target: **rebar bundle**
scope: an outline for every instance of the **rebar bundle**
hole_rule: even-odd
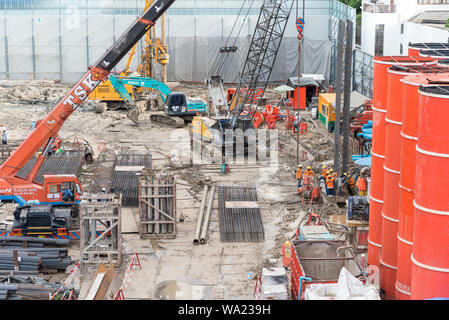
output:
[[[68,154],[63,154],[57,155],[55,154],[45,159],[36,176],[33,182],[42,184],[43,180],[43,175],[48,174],[54,175],[63,174],[75,175],[78,176],[82,165],[83,158],[83,154],[80,152],[71,152]],[[22,169],[18,172],[17,176],[21,178],[26,178],[33,168],[36,161],[36,157],[34,157],[28,161]]]
[[[264,242],[264,230],[259,208],[256,188],[252,187],[232,187],[218,186],[220,238],[221,242]]]
[[[122,193],[122,203],[123,207],[138,207],[138,175],[144,167],[150,169],[152,165],[151,160],[151,152],[135,152],[131,153],[127,152],[122,152],[117,157],[115,164],[115,169],[113,174],[111,187],[115,193]]]

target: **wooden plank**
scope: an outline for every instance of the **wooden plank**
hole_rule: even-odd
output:
[[[96,296],[99,289],[102,281],[106,274],[104,271],[103,273],[99,273],[97,274],[95,279],[87,296],[85,299],[86,300],[94,300],[95,296]]]
[[[98,289],[96,294],[93,300],[104,300],[111,284],[115,276],[116,272],[112,263],[110,263],[109,266],[106,271],[100,286]]]
[[[146,166],[116,166],[114,171],[119,171],[132,172],[136,172],[136,175],[142,171],[145,167]]]
[[[260,208],[258,202],[250,201],[226,201],[225,204],[225,208],[228,209],[258,209]]]

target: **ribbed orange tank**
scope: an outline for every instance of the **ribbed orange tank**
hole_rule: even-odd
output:
[[[441,67],[449,67],[449,59],[441,59],[443,60],[438,60],[437,65]]]
[[[434,50],[449,49],[449,44],[447,43],[413,43],[408,45],[408,56],[419,57],[420,55],[420,50]]]
[[[385,164],[385,187],[390,197],[385,196],[384,214],[387,218],[383,222],[383,227],[388,229],[382,231],[382,235],[388,235],[387,241],[397,243],[397,247],[390,245],[383,252],[382,260],[387,266],[381,266],[381,278],[385,281],[384,285],[391,289],[391,284],[387,281],[393,276],[395,269],[389,267],[396,267],[396,280],[394,286],[395,298],[405,300],[410,298],[410,258],[412,246],[413,219],[409,220],[413,215],[414,180],[418,108],[418,94],[417,85],[404,84],[404,79],[413,78],[419,79],[422,83],[427,82],[426,77],[436,73],[449,72],[449,68],[445,68],[431,65],[430,66],[398,67],[394,66],[388,69],[391,87],[388,89],[399,93],[394,95],[392,91],[389,105],[401,106],[391,110],[391,117],[387,113],[387,141],[391,143],[389,150],[387,142],[387,155],[394,155],[394,157],[387,157]],[[409,75],[424,73],[428,75],[422,77]],[[398,216],[390,217],[390,212],[398,212]],[[402,125],[397,125],[399,118],[400,116]],[[391,258],[396,250],[396,258]],[[397,172],[405,174],[400,174],[399,183]],[[399,168],[397,161],[399,159]]]
[[[370,198],[370,211],[368,245],[368,264],[379,266],[381,250],[382,216],[384,181],[384,170],[383,168],[385,156],[385,125],[386,127],[385,117],[387,109],[388,68],[393,65],[399,65],[412,66],[436,63],[432,58],[394,56],[387,56],[385,57],[374,57],[373,84],[373,129],[371,169],[371,178],[369,200]]]
[[[447,49],[438,49],[434,50],[420,50],[420,57],[429,57],[433,59],[440,60],[442,60],[449,59],[449,50]]]
[[[416,161],[415,205],[413,250],[411,258],[412,262],[411,283],[411,299],[419,300],[440,297],[449,297],[449,180],[449,127],[448,123],[449,115],[449,80],[446,85],[419,87],[419,108],[418,137]]]

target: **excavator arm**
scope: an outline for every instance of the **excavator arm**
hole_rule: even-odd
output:
[[[166,103],[167,97],[172,91],[166,84],[157,80],[149,78],[139,77],[118,77],[111,74],[110,79],[112,85],[118,94],[128,103],[133,106],[135,105],[131,95],[130,95],[125,86],[126,85],[131,85],[137,87],[151,88],[157,90],[160,96],[164,103]]]
[[[21,144],[0,167],[0,179],[4,179],[10,177],[14,177],[18,172],[35,154],[43,145],[48,143],[51,138],[56,136],[64,123],[68,118],[101,82],[106,80],[112,70],[119,62],[135,45],[176,0],[156,0],[150,7],[141,14],[112,46],[88,71],[56,106],[36,127]]]

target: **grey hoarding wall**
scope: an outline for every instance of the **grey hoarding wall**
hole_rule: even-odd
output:
[[[23,15],[17,16],[9,15],[0,18],[0,79],[42,79],[61,80],[65,82],[74,82],[104,53],[136,17],[123,15],[60,16],[56,15],[40,16]],[[168,43],[171,60],[168,69],[168,81],[204,81],[221,47],[225,42],[235,20],[235,15],[224,18],[208,17],[192,18],[169,17],[167,23]],[[330,42],[325,39],[321,31],[306,37],[303,44],[301,69],[303,73],[323,73],[328,79],[330,66]],[[271,78],[272,81],[286,81],[288,77],[297,75],[297,41],[294,19],[290,20]],[[238,73],[243,66],[257,17],[252,17],[237,27],[242,29],[240,37],[229,39],[228,44],[236,44],[239,48],[237,52],[231,55],[223,76],[226,82],[238,82]],[[131,70],[135,70],[140,60],[141,42],[131,65]],[[318,16],[318,20],[322,21],[324,31],[328,26],[327,16]],[[123,70],[128,56],[117,66],[116,70]],[[159,35],[159,26],[155,30]],[[316,36],[319,40],[312,40]]]

